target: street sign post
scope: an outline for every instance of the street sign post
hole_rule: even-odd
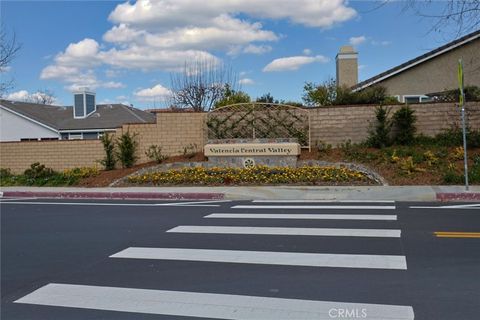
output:
[[[463,135],[464,162],[465,187],[467,192],[469,190],[468,171],[467,145],[466,134],[466,130],[465,107],[464,83],[463,68],[463,64],[462,59],[459,59],[458,64],[458,73],[459,89],[460,93],[459,98],[459,105],[461,108],[462,125]]]

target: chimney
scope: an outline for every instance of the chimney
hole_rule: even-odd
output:
[[[85,118],[96,111],[95,94],[94,92],[89,92],[87,87],[82,90],[74,93],[74,105],[73,110],[75,119],[80,119]]]
[[[342,46],[339,52],[336,57],[336,82],[337,86],[346,86],[350,88],[358,83],[358,54],[352,46]]]

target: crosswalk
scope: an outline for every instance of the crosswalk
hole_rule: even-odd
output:
[[[326,301],[230,294],[223,293],[162,290],[108,286],[50,283],[15,301],[16,303],[38,305],[172,316],[198,317],[216,319],[338,319],[339,312],[346,319],[414,319],[414,309],[407,305],[368,303],[360,301]],[[289,201],[255,201],[255,204],[233,204],[227,212],[210,212],[201,219],[210,225],[179,225],[166,231],[167,234],[183,236],[210,237],[234,236],[244,240],[251,236],[293,238],[308,237],[314,241],[325,239],[354,242],[361,238],[370,241],[400,241],[401,235],[395,214],[377,213],[373,210],[395,210],[395,203],[389,202],[320,204]],[[191,247],[128,247],[109,255],[110,261],[150,260],[223,264],[227,267],[233,264],[274,266],[286,268],[304,267],[337,270],[358,270],[362,272],[394,272],[403,273],[407,271],[407,261],[404,255],[396,254],[353,252],[306,252],[302,249],[295,251],[238,250],[220,248],[195,248],[195,243],[191,243]],[[334,228],[297,227],[294,223],[299,222],[335,223]],[[385,228],[351,227],[356,223],[381,223]],[[274,224],[282,222],[283,226],[265,226],[265,224]],[[355,209],[369,214],[355,213]]]

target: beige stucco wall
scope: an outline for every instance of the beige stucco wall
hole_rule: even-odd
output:
[[[358,62],[357,58],[352,58],[348,59],[342,58],[344,59],[337,59],[336,64],[336,75],[337,73],[336,83],[341,86],[352,87],[358,83]]]
[[[472,42],[429,60],[414,67],[391,77],[376,84],[386,87],[389,95],[420,95],[458,88],[458,80],[457,76],[458,64],[458,60],[462,57],[464,65],[464,77],[465,85],[471,85],[480,86],[480,39],[477,39]]]
[[[60,141],[4,142],[0,143],[0,168],[10,168],[14,172],[18,173],[22,172],[35,162],[39,162],[56,170],[78,167],[99,165],[98,161],[104,157],[103,146],[99,140],[62,140]],[[181,112],[177,113],[157,113],[157,122],[153,124],[136,124],[126,125],[118,129],[116,135],[128,130],[133,133],[137,133],[139,163],[151,161],[145,156],[145,152],[152,143],[163,147],[163,153],[167,155],[177,155],[182,153],[184,147],[190,144],[196,144],[201,152],[206,142],[206,113]],[[324,142],[336,145],[349,139],[353,142],[361,142],[367,138],[369,129],[375,121],[375,106],[335,106],[309,109],[310,115],[312,143],[320,140]],[[418,133],[433,135],[460,122],[460,110],[454,104],[444,103],[442,104],[421,104],[411,106],[416,112]],[[480,103],[467,103],[469,126],[474,129],[480,129]],[[392,106],[391,114],[401,106]]]

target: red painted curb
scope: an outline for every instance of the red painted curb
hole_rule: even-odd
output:
[[[224,199],[224,194],[220,193],[192,193],[184,192],[186,193],[177,192],[157,192],[153,193],[149,192],[49,192],[37,191],[39,192],[31,191],[3,191],[3,197],[24,197],[47,198],[83,199],[157,199],[201,200],[220,200]]]
[[[480,200],[480,193],[472,193],[462,192],[460,193],[437,193],[436,195],[436,199],[440,201],[471,201]]]

